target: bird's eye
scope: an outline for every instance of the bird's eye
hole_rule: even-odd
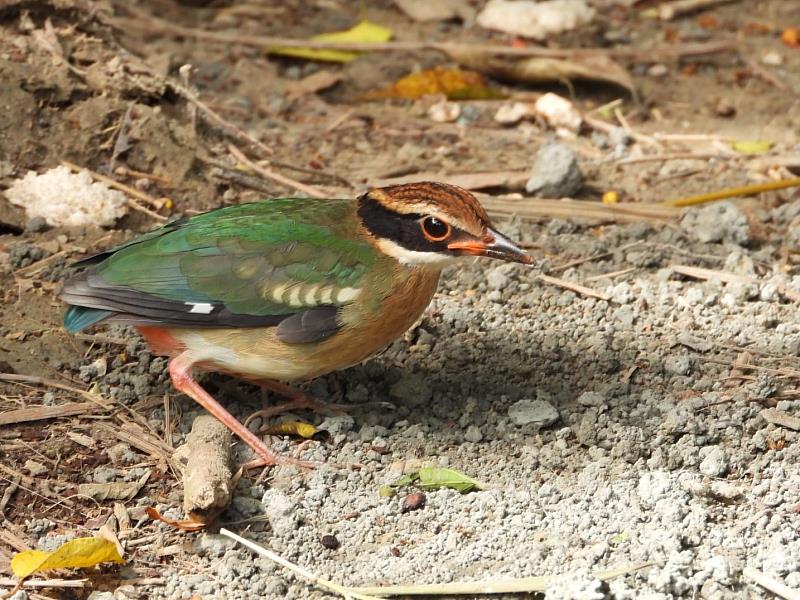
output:
[[[433,216],[425,217],[421,222],[421,226],[423,233],[428,240],[434,242],[441,242],[448,238],[451,234],[451,228],[449,224]]]

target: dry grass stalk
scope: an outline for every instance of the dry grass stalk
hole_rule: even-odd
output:
[[[579,294],[595,298],[606,301],[611,300],[609,295],[575,283],[565,280],[542,274],[536,278],[544,282],[570,290]]]
[[[796,431],[800,431],[800,417],[797,417],[776,409],[764,409],[760,414],[767,422]]]
[[[745,567],[742,572],[744,576],[754,581],[762,587],[768,590],[777,596],[786,600],[800,600],[800,591],[790,588],[780,581],[769,575],[751,567]]]
[[[697,279],[708,280],[717,280],[724,283],[752,284],[759,285],[761,283],[758,279],[729,272],[686,265],[680,265],[674,264],[669,267],[673,272]],[[800,301],[800,293],[780,284],[778,291],[787,298],[796,301]]]
[[[314,198],[325,198],[328,196],[313,186],[307,185],[262,166],[261,166],[247,158],[242,151],[232,144],[228,144],[228,150],[235,159],[266,179],[271,180],[275,182],[305,193]]]
[[[681,214],[681,209],[662,205],[633,203],[625,204],[602,204],[598,202],[590,202],[565,199],[555,200],[536,198],[515,199],[504,197],[492,197],[480,194],[481,202],[491,216],[506,216],[517,215],[522,218],[547,219],[557,218],[606,222],[635,222],[648,221],[661,223],[670,221]]]

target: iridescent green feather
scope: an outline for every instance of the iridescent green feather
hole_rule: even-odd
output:
[[[272,294],[274,290],[286,290],[299,285],[305,291],[322,286],[331,286],[336,289],[356,287],[376,261],[376,250],[367,239],[359,235],[354,201],[287,198],[234,206],[199,215],[136,239],[118,248],[97,266],[97,273],[107,282],[164,298],[184,302],[218,302],[236,314],[279,315],[297,311],[298,306],[288,304]],[[303,306],[314,306],[309,294],[303,294]]]

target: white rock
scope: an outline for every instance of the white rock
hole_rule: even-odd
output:
[[[526,118],[534,116],[536,112],[533,104],[522,102],[513,102],[515,103],[502,105],[497,111],[494,116],[494,120],[499,123],[505,125],[513,125]]]
[[[591,21],[595,15],[595,10],[589,6],[585,0],[547,0],[540,2],[528,0],[490,0],[477,18],[478,24],[483,27],[525,37],[542,40],[551,35],[574,29]]]
[[[534,111],[538,115],[551,127],[555,129],[563,129],[575,133],[579,130],[582,124],[582,118],[579,112],[572,102],[554,93],[546,93],[537,100],[534,105]]]
[[[769,51],[763,55],[761,60],[763,64],[774,66],[779,66],[783,64],[783,56],[776,51]]]
[[[446,101],[442,101],[432,105],[428,109],[427,113],[430,119],[436,122],[442,123],[447,122],[453,122],[458,119],[461,113],[461,109],[458,103]]]
[[[123,193],[108,188],[102,183],[94,182],[88,172],[72,173],[67,167],[59,166],[40,175],[31,170],[22,178],[14,181],[5,194],[11,203],[24,208],[28,218],[43,217],[50,226],[81,226],[90,225],[109,226],[127,212],[126,199]]]

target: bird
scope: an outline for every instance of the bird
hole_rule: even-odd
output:
[[[195,370],[226,373],[264,387],[289,399],[283,410],[326,406],[291,385],[363,362],[393,342],[417,322],[434,296],[442,268],[465,257],[480,256],[531,265],[533,258],[497,230],[473,193],[446,183],[422,182],[370,189],[355,199],[280,198],[227,206],[174,221],[72,265],[77,271],[62,285],[61,298],[67,305],[63,324],[70,334],[100,323],[119,323],[135,326],[156,354],[169,357],[168,370],[174,388],[195,400],[255,451],[254,466],[302,462],[279,454],[223,407],[195,378]]]

